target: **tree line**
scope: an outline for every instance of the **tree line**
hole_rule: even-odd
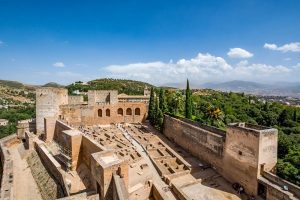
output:
[[[187,80],[187,85],[185,90],[166,90],[162,88],[152,88],[150,97],[148,118],[151,124],[161,131],[163,128],[163,115],[168,114],[174,116],[184,117],[208,125],[214,126],[219,128],[225,130],[227,125],[234,122],[243,122],[277,128],[279,132],[278,145],[278,153],[277,174],[281,177],[286,179],[300,186],[300,108],[283,105],[275,102],[265,102],[254,96],[243,94],[245,93],[222,92],[210,90],[196,90],[192,91]]]

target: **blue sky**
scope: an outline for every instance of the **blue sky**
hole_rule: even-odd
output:
[[[169,83],[181,83],[188,77],[194,85],[213,81],[244,80],[263,82],[290,81],[300,81],[300,0],[241,0],[179,1],[175,0],[157,1],[123,1],[60,1],[56,0],[46,1],[26,1],[0,0],[0,79],[16,80],[32,84],[41,84],[52,81],[65,84],[78,80],[86,81],[97,78],[108,77],[142,80],[158,85]]]

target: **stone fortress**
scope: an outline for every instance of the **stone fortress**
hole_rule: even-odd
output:
[[[163,133],[159,133],[146,121],[149,96],[149,91],[145,90],[145,94],[141,96],[118,95],[117,91],[88,91],[88,102],[84,101],[83,96],[69,96],[66,89],[50,88],[41,88],[36,91],[36,119],[23,121],[18,124],[18,134],[3,138],[0,142],[3,173],[1,181],[1,199],[106,199],[121,200],[132,199],[141,200],[152,199],[157,200],[166,199],[195,200],[220,200],[257,199],[278,200],[285,199],[290,200],[299,199],[300,195],[299,187],[280,178],[274,174],[277,160],[277,141],[278,133],[276,129],[243,123],[230,124],[226,131],[181,118],[175,118],[165,114]],[[232,183],[238,183],[245,191],[241,194],[233,189]]]

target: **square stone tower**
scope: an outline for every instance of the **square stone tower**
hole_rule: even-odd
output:
[[[68,93],[67,89],[61,88],[41,87],[36,90],[36,124],[37,134],[40,134],[44,132],[44,118],[51,117],[56,119],[60,118],[59,117],[60,110],[58,106],[68,104]]]
[[[223,160],[224,164],[223,172],[225,177],[233,182],[236,182],[242,185],[245,189],[247,193],[255,195],[257,194],[258,182],[257,180],[260,175],[261,169],[264,169],[266,171],[271,171],[276,166],[277,160],[277,145],[278,133],[277,129],[270,128],[262,126],[248,124],[242,123],[236,123],[228,126],[226,134],[225,151]]]
[[[116,90],[89,90],[88,93],[88,103],[89,105],[104,104],[114,104],[118,103],[118,91]]]

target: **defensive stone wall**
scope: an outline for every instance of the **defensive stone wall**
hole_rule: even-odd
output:
[[[13,181],[14,177],[13,170],[13,160],[11,156],[10,152],[6,146],[8,144],[16,140],[16,135],[14,134],[1,139],[0,142],[0,150],[1,162],[2,172],[1,183],[0,188],[1,186],[0,194],[0,198],[6,200],[12,200],[13,198],[13,190],[14,192]]]
[[[263,173],[262,171],[262,176],[279,187],[279,192],[277,191],[278,189],[277,187],[271,187],[271,184],[268,185],[267,196],[268,199],[283,199],[281,198],[284,194],[279,194],[277,193],[283,193],[282,188],[285,186],[289,189],[287,190],[293,193],[295,197],[300,198],[300,187],[281,178],[269,172],[264,171]],[[285,194],[287,197],[291,195]],[[278,197],[275,198],[276,194],[277,194]]]
[[[69,190],[65,181],[63,169],[62,171],[61,166],[49,152],[43,144],[37,144],[36,147],[36,149],[41,160],[43,164],[46,168],[49,173],[53,176],[58,184],[59,188],[60,186],[64,194],[64,196],[69,196]]]
[[[170,139],[201,160],[206,162],[213,166],[224,178],[231,182],[238,182],[244,187],[247,193],[255,195],[257,194],[258,184],[258,178],[263,168],[266,171],[272,171],[276,165],[277,161],[277,130],[272,128],[242,123],[238,123],[229,125],[226,132],[212,127],[203,125],[186,119],[176,118],[165,115],[164,120],[164,134]]]
[[[216,131],[219,133],[210,132],[214,129],[210,127],[205,127],[206,129],[199,125],[200,124],[190,123],[186,120],[184,121],[165,115],[164,118],[164,128],[163,132],[168,138],[176,143],[188,151],[193,155],[210,164],[218,168],[216,170],[222,170],[222,164],[223,148],[225,140],[224,133],[220,130]]]

